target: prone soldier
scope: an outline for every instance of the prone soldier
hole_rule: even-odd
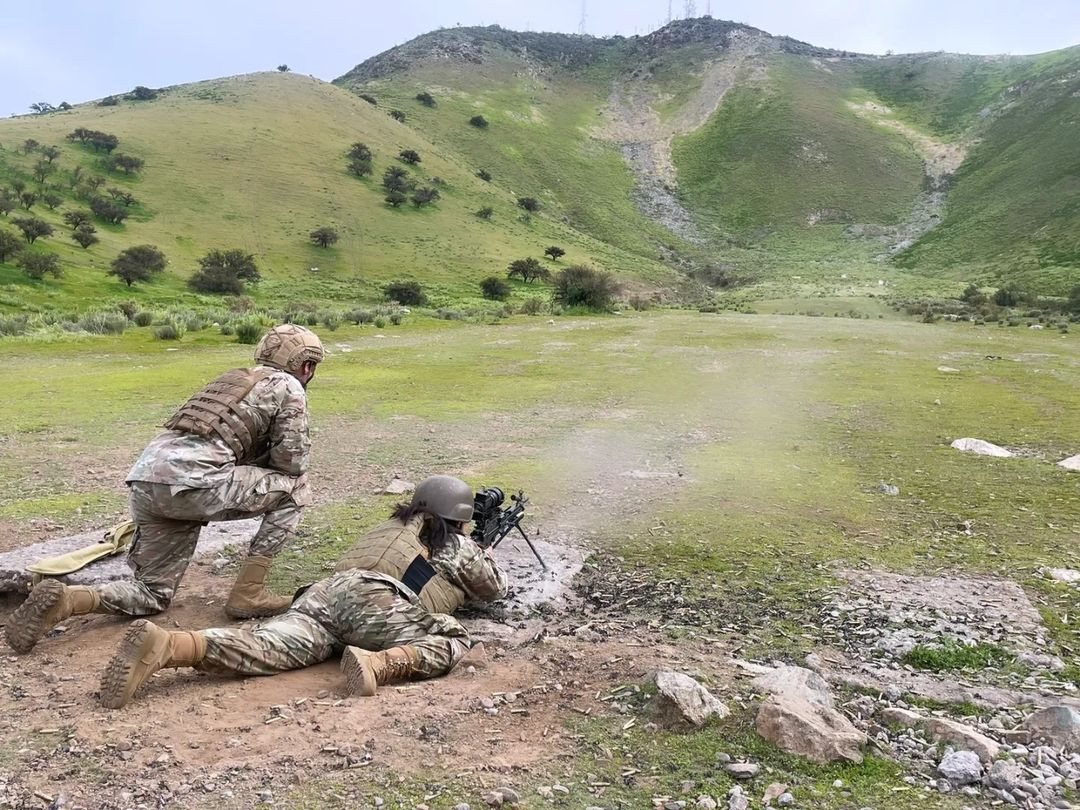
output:
[[[19,653],[27,653],[50,628],[72,615],[99,613],[145,616],[167,609],[193,555],[202,526],[208,522],[263,517],[226,604],[226,613],[233,618],[265,617],[283,612],[292,600],[267,592],[264,582],[271,561],[297,529],[303,508],[311,502],[307,476],[310,446],[306,389],[325,353],[317,336],[303,327],[287,324],[271,328],[255,348],[255,367],[228,370],[189,399],[165,425],[167,429],[150,442],[127,476],[132,516],[138,528],[127,559],[135,579],[91,586],[66,586],[53,579],[42,580],[10,618],[4,631],[9,645]]]
[[[253,628],[217,628],[194,632],[167,631],[146,620],[134,622],[103,674],[99,700],[107,708],[121,708],[157,670],[166,667],[192,667],[208,672],[242,675],[269,675],[314,665],[339,654],[349,693],[374,696],[378,686],[408,678],[432,678],[449,672],[474,645],[466,629],[450,615],[468,599],[497,600],[507,594],[507,578],[494,559],[469,536],[468,527],[474,509],[473,491],[463,480],[437,474],[419,483],[409,504],[398,504],[390,519],[361,537],[340,562],[335,574],[304,589],[286,613],[257,623]]]

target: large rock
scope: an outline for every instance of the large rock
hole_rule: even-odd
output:
[[[885,722],[911,728],[921,728],[936,741],[953,744],[975,753],[982,762],[989,763],[996,759],[1000,752],[1000,745],[994,740],[982,734],[972,727],[960,722],[945,718],[924,716],[908,710],[897,708],[887,708],[880,713],[881,719]]]
[[[0,592],[28,592],[31,578],[25,567],[40,560],[64,554],[100,542],[107,528],[22,547],[0,555]],[[259,520],[246,520],[212,523],[202,528],[195,552],[196,559],[218,553],[227,547],[240,545],[248,541],[258,529]],[[77,571],[57,578],[67,585],[92,585],[132,578],[132,572],[127,562],[127,554],[123,553],[96,561]]]
[[[1016,762],[1009,760],[997,760],[991,767],[988,774],[988,781],[991,786],[1000,789],[1011,790],[1017,787],[1024,779],[1024,774],[1020,765]]]
[[[961,750],[947,753],[939,764],[937,769],[939,773],[952,784],[957,786],[975,783],[980,781],[982,777],[982,764],[978,755],[971,751]]]
[[[822,764],[842,759],[857,763],[863,760],[861,749],[867,738],[837,711],[827,683],[816,673],[802,667],[784,666],[762,675],[754,680],[754,687],[771,694],[758,711],[755,725],[759,734],[785,752],[804,756],[813,761]]]
[[[1041,709],[1024,720],[1020,727],[1029,732],[1032,740],[1043,741],[1052,746],[1080,752],[1080,711],[1068,706],[1060,705]]]
[[[1059,466],[1071,471],[1075,471],[1080,472],[1080,454],[1076,454],[1057,463]]]
[[[728,708],[697,681],[687,675],[670,670],[659,670],[654,678],[658,691],[653,702],[653,710],[658,722],[668,727],[690,726],[700,727],[713,717],[721,719],[729,714]]]
[[[961,438],[955,440],[951,443],[951,447],[955,449],[980,455],[998,457],[1012,457],[1013,453],[1006,449],[983,440],[974,438]]]
[[[1050,579],[1058,582],[1062,582],[1071,584],[1076,583],[1080,583],[1080,570],[1064,568],[1050,568],[1044,570],[1045,575]]]

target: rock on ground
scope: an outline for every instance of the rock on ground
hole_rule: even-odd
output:
[[[866,736],[836,710],[828,685],[819,675],[803,667],[783,666],[754,679],[754,687],[771,694],[758,711],[755,725],[759,734],[785,752],[804,756],[815,762],[823,764],[841,759],[858,763],[862,761],[861,747],[866,741]]]
[[[902,726],[923,729],[935,740],[961,746],[977,755],[982,762],[991,763],[1000,754],[1000,745],[994,740],[982,734],[975,729],[963,723],[946,718],[934,717],[927,717],[911,711],[899,708],[888,708],[881,712],[881,719],[888,723],[894,723]]]
[[[658,692],[653,701],[653,710],[658,722],[669,727],[689,726],[700,727],[713,717],[722,719],[729,714],[728,708],[697,681],[687,675],[670,670],[661,670],[656,673],[655,680]]]
[[[1000,760],[993,763],[988,774],[988,781],[991,786],[1000,789],[1011,790],[1016,787],[1023,781],[1024,775],[1022,768],[1018,763],[1010,760]]]
[[[400,495],[412,493],[416,486],[412,483],[403,479],[395,477],[389,481],[385,488],[383,488],[379,494],[386,495]]]
[[[1045,575],[1050,579],[1055,581],[1069,583],[1080,583],[1080,571],[1074,569],[1060,568],[1051,568],[1044,570]]]
[[[1076,454],[1057,463],[1059,466],[1071,471],[1075,471],[1080,472],[1080,454]]]
[[[1024,720],[1020,727],[1029,732],[1033,740],[1041,740],[1054,747],[1076,751],[1080,751],[1080,712],[1068,706],[1061,705],[1041,709]]]
[[[974,752],[961,750],[947,753],[939,764],[937,770],[944,777],[953,785],[964,785],[979,782],[982,777],[982,764],[978,755]]]
[[[1006,449],[983,440],[974,438],[961,438],[953,441],[950,446],[955,449],[980,455],[999,457],[1012,457],[1013,453]]]

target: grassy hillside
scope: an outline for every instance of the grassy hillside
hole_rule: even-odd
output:
[[[23,305],[88,306],[111,295],[163,302],[189,297],[184,283],[201,255],[211,248],[241,248],[255,254],[266,279],[251,290],[261,301],[286,303],[307,300],[375,299],[386,280],[409,277],[424,281],[436,305],[478,298],[477,281],[491,274],[501,274],[510,260],[525,255],[540,256],[545,246],[558,243],[568,251],[562,263],[586,261],[648,284],[668,284],[676,275],[659,264],[585,236],[552,217],[541,215],[523,223],[510,191],[475,177],[476,165],[432,144],[415,130],[340,88],[303,76],[273,73],[236,77],[169,89],[153,102],[124,102],[114,107],[84,105],[67,112],[0,121],[0,187],[18,178],[37,188],[30,172],[41,156],[16,148],[28,138],[61,148],[57,171],[47,180],[65,200],[55,212],[37,204],[31,213],[52,223],[57,233],[34,246],[60,254],[66,276],[59,281],[30,281],[12,265],[0,265],[0,300],[7,307]],[[107,186],[123,186],[140,200],[129,220],[117,228],[96,222],[102,242],[85,251],[71,242],[60,218],[64,210],[83,207],[68,187],[66,174],[78,164],[88,173],[102,173],[99,154],[64,139],[76,126],[113,133],[121,139],[117,151],[144,158],[146,168],[134,178],[107,172]],[[387,207],[378,180],[405,147],[419,151],[423,162],[410,171],[422,185],[441,177],[441,201],[423,209]],[[110,261],[122,248],[143,242],[158,245],[171,261],[161,279],[129,290],[104,274]],[[375,176],[359,179],[347,173],[344,153],[353,141],[365,141],[374,151]],[[309,244],[308,231],[329,224],[341,233],[340,243],[327,250]],[[491,222],[479,219],[473,212],[486,205],[495,209]]]
[[[785,55],[771,61],[766,81],[735,88],[705,126],[677,142],[674,152],[682,196],[701,218],[747,240],[793,229],[807,231],[806,243],[824,244],[809,233],[823,228],[835,239],[846,222],[895,224],[905,217],[921,187],[922,169],[918,156],[900,135],[873,125],[855,114],[844,102],[850,89],[841,73],[825,70],[795,56]]]

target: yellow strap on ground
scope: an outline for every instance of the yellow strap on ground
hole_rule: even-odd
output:
[[[105,533],[103,540],[90,546],[68,552],[64,554],[42,560],[27,566],[27,570],[35,575],[34,580],[35,584],[43,576],[57,576],[74,572],[97,560],[123,552],[129,547],[135,535],[136,527],[134,522],[126,521],[113,527]]]

